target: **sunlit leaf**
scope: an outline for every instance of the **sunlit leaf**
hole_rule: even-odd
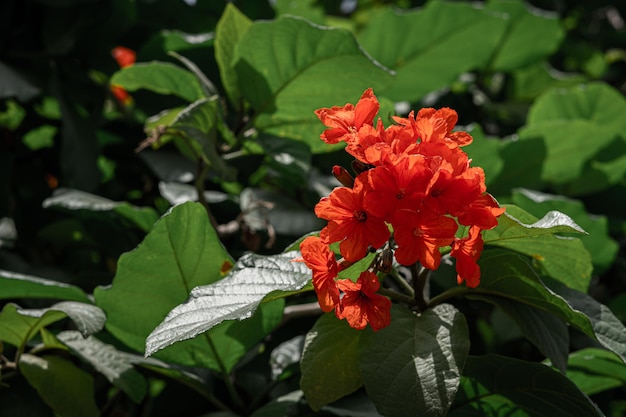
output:
[[[441,304],[418,315],[403,307],[392,308],[392,318],[389,326],[377,332],[369,331],[363,332],[360,339],[359,365],[366,391],[380,414],[388,417],[418,415],[445,416],[455,396],[469,349],[469,334],[464,316],[450,304]]]
[[[153,92],[166,95],[175,95],[191,103],[203,97],[204,95],[203,89],[197,78],[190,72],[180,67],[170,63],[154,61],[147,63],[138,63],[120,70],[113,74],[110,80],[110,84],[120,86],[129,91],[136,91],[140,89],[146,89]]]
[[[0,270],[0,299],[37,298],[45,298],[85,302],[88,302],[88,298],[82,289],[73,285],[29,275],[26,275],[10,271]]]
[[[237,75],[232,66],[233,55],[235,46],[241,37],[252,24],[251,20],[238,10],[234,4],[229,2],[224,10],[220,19],[217,24],[215,32],[215,58],[220,70],[220,76],[225,90],[231,103],[238,110],[241,106]]]
[[[575,289],[586,291],[590,281],[592,269],[591,257],[580,239],[565,236],[578,235],[586,233],[570,217],[562,213],[554,211],[548,212],[542,219],[538,219],[516,206],[508,205],[506,213],[500,216],[498,226],[492,230],[484,231],[484,240],[486,245],[492,245],[511,249],[529,256],[552,277]]]
[[[345,320],[338,320],[333,313],[322,315],[307,334],[300,364],[301,374],[300,386],[309,405],[316,410],[355,391],[363,384],[359,367],[359,341],[361,332],[350,327]]]
[[[19,369],[29,383],[34,387],[45,402],[61,417],[92,417],[101,415],[94,400],[94,382],[92,377],[71,362],[58,356],[49,355],[41,357],[29,354],[24,354],[20,356]]]
[[[212,284],[194,288],[186,302],[174,308],[146,339],[146,355],[150,355],[176,342],[192,338],[207,331],[226,320],[242,320],[251,317],[263,299],[271,293],[277,291],[297,291],[308,283],[311,277],[310,271],[303,262],[292,262],[298,255],[292,252],[266,257],[252,254],[248,254],[239,259],[227,277]]]
[[[447,87],[463,73],[487,65],[507,27],[507,20],[501,15],[496,15],[479,8],[469,3],[430,1],[421,9],[405,12],[400,12],[388,7],[371,20],[359,35],[359,40],[367,52],[384,65],[396,71],[396,76],[391,84],[380,92],[396,101],[404,100],[414,102],[431,92]]]
[[[576,384],[581,391],[588,395],[592,395],[622,386],[626,385],[626,366],[622,360],[613,353],[606,350],[595,348],[587,348],[571,353],[568,362],[567,377]]]
[[[319,135],[323,127],[314,114],[314,109],[356,102],[364,91],[371,86],[376,93],[392,79],[390,73],[371,60],[363,51],[349,31],[342,29],[315,26],[302,19],[291,17],[281,17],[274,21],[261,21],[253,23],[242,36],[235,48],[233,64],[238,80],[241,94],[250,104],[255,113],[254,125],[258,130],[278,136],[301,140],[310,145],[313,152],[327,152],[331,147],[320,140]]]
[[[457,396],[449,414],[450,417],[478,416],[483,417],[503,417],[507,416],[524,417],[596,417],[604,415],[572,382],[559,372],[545,365],[497,355],[491,354],[479,357],[471,356],[467,358],[462,380]]]
[[[518,0],[492,0],[487,2],[486,9],[499,13],[505,13],[507,17],[507,29],[494,56],[491,61],[490,67],[497,71],[509,71],[529,65],[551,55],[558,47],[566,34],[556,14],[529,8],[526,4]]]

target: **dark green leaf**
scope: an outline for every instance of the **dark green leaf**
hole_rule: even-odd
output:
[[[278,417],[291,416],[298,411],[297,405],[302,400],[302,391],[297,390],[282,396],[267,404],[254,412],[250,417]]]
[[[251,20],[241,13],[233,3],[228,3],[216,27],[215,40],[215,56],[220,72],[222,83],[230,101],[237,110],[241,107],[237,75],[233,68],[232,62],[235,46],[244,33],[252,24]]]
[[[273,349],[270,355],[270,365],[272,372],[272,376],[273,380],[278,380],[291,365],[299,364],[302,356],[305,338],[303,335],[298,335],[278,345],[277,347]]]
[[[549,211],[559,211],[569,216],[589,234],[579,237],[590,254],[594,265],[594,271],[599,274],[604,272],[612,265],[618,250],[618,243],[610,237],[607,216],[592,215],[587,212],[584,205],[581,201],[571,199],[561,196],[547,194],[525,189],[517,189],[512,192],[512,202],[534,216],[541,217]]]
[[[492,59],[490,67],[496,71],[509,71],[524,67],[551,55],[556,50],[563,39],[565,34],[556,14],[551,14],[534,9],[531,11],[526,4],[518,0],[494,0],[487,2],[486,9],[498,13],[505,13],[507,17],[507,28],[495,55]]]
[[[24,354],[20,356],[19,369],[26,379],[38,392],[44,401],[61,417],[98,417],[100,413],[94,399],[94,386],[92,377],[69,361],[53,355],[41,357],[28,354]]]
[[[0,293],[0,299],[35,298],[46,298],[85,302],[89,301],[83,290],[75,286],[60,282],[33,276],[21,274],[4,270],[0,270],[0,285],[2,289]]]
[[[515,303],[520,303],[525,305],[553,315],[568,323],[572,324],[587,334],[593,337],[593,331],[588,318],[582,313],[571,306],[568,302],[544,285],[528,261],[516,253],[502,250],[487,250],[482,255],[479,263],[481,268],[481,284],[474,289],[468,289],[467,293],[470,297],[476,294],[480,296],[493,297],[496,303],[498,298],[503,298]]]
[[[398,307],[392,308],[391,325],[377,332],[366,331],[361,334],[359,360],[359,365],[365,387],[378,412],[387,417],[424,415],[431,416],[445,416],[457,392],[462,370],[469,350],[469,334],[464,316],[450,304],[440,304],[418,316],[406,308]]]
[[[548,282],[551,288],[567,301],[572,308],[587,316],[593,330],[589,331],[586,326],[580,329],[593,338],[596,338],[601,345],[615,353],[626,363],[626,329],[623,323],[618,319],[615,316],[608,307],[600,303],[590,296],[586,294],[567,287],[558,282]]]
[[[451,417],[479,416],[484,417],[503,417],[507,416],[524,417],[595,417],[602,416],[601,412],[566,376],[545,365],[491,354],[479,357],[469,356],[467,360],[460,388],[449,415]]]
[[[592,269],[591,257],[579,238],[563,237],[563,235],[581,234],[585,233],[571,218],[564,214],[556,211],[549,212],[540,220],[516,206],[508,205],[506,213],[500,216],[498,227],[484,232],[484,240],[486,245],[492,245],[510,249],[524,254],[531,257],[552,277],[575,289],[586,291],[590,281]]]
[[[25,102],[40,94],[40,89],[34,85],[25,78],[17,71],[0,61],[0,98],[5,99],[15,97],[20,101]]]
[[[99,332],[104,326],[106,319],[105,313],[98,307],[92,304],[73,301],[63,301],[55,304],[48,308],[36,309],[24,309],[18,308],[17,311],[20,315],[38,319],[43,319],[52,312],[61,312],[71,319],[76,327],[84,337]]]
[[[318,410],[323,406],[341,398],[355,391],[363,384],[359,367],[359,341],[361,332],[350,327],[346,321],[337,319],[334,314],[329,313],[320,317],[312,328],[307,334],[300,364],[301,374],[300,386],[303,391],[308,403],[314,410]]]
[[[173,64],[165,62],[154,61],[149,63],[139,63],[122,69],[113,74],[110,81],[111,85],[117,85],[122,87],[129,91],[136,91],[140,89],[146,89],[156,93],[167,95],[175,95],[191,103],[204,97],[203,89],[198,79],[192,73]]]
[[[118,202],[93,194],[78,190],[72,189],[59,188],[54,192],[53,196],[47,198],[42,204],[44,208],[54,207],[70,210],[83,210],[112,212],[132,222],[138,227],[146,232],[150,230],[157,219],[158,215],[154,209],[150,207],[137,207],[125,202]]]
[[[244,33],[236,46],[233,59],[233,65],[237,75],[241,94],[251,105],[255,112],[254,126],[260,131],[275,135],[303,141],[310,145],[313,152],[328,152],[332,147],[318,139],[323,127],[314,114],[314,109],[342,105],[348,102],[355,103],[368,87],[373,87],[375,92],[387,84],[391,78],[390,73],[374,62],[365,54],[349,31],[337,28],[321,28],[298,18],[281,17],[275,21],[256,22]],[[272,52],[268,53],[268,44]]]
[[[43,125],[31,130],[24,135],[22,139],[23,143],[31,150],[35,151],[44,148],[51,148],[54,144],[54,138],[57,133],[58,129],[57,127],[50,125]]]
[[[626,385],[626,365],[618,356],[611,352],[602,349],[592,348],[587,348],[572,353],[569,357],[567,375],[568,378],[576,384],[581,391],[588,395],[592,395],[618,387]]]
[[[147,381],[143,376],[133,368],[132,359],[134,355],[120,351],[111,345],[104,343],[92,336],[85,338],[78,332],[72,331],[66,331],[61,333],[57,336],[58,340],[70,348],[73,353],[84,361],[90,364],[94,369],[100,373],[112,384],[126,393],[134,402],[139,403],[145,396],[147,392]]]
[[[406,12],[397,12],[391,8],[387,8],[372,19],[359,35],[359,40],[365,49],[376,59],[384,65],[396,71],[396,76],[388,88],[381,90],[383,94],[396,101],[417,101],[428,93],[448,86],[462,73],[485,66],[493,54],[507,26],[507,20],[467,3],[432,1],[419,10]]]
[[[308,283],[311,277],[310,271],[303,262],[292,262],[298,256],[294,251],[267,257],[252,254],[247,254],[240,258],[227,277],[212,284],[194,288],[186,302],[174,308],[146,339],[146,355],[150,355],[176,342],[192,338],[208,330],[226,320],[241,320],[249,318],[266,296],[275,291],[297,291]]]

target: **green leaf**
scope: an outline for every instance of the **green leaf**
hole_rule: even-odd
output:
[[[211,283],[220,279],[234,262],[223,247],[210,223],[205,209],[199,203],[184,203],[173,208],[159,220],[140,245],[133,251],[123,254],[119,259],[117,273],[110,288],[98,287],[94,292],[96,302],[108,315],[107,328],[110,332],[130,347],[140,352],[144,351],[146,337],[163,319],[171,309],[185,301],[194,287]],[[186,365],[216,365],[205,339],[175,346],[160,355],[163,359]]]
[[[191,104],[176,114],[176,116],[166,131],[166,138],[170,134],[181,153],[195,162],[201,158],[212,170],[212,175],[226,181],[234,181],[236,174],[234,168],[225,163],[224,159],[217,153],[217,131],[224,123],[217,95],[209,98],[203,98]],[[223,125],[221,129],[227,129]]]
[[[351,328],[345,320],[339,320],[333,313],[328,313],[319,318],[306,336],[300,367],[301,371],[300,386],[308,403],[312,409],[316,410],[357,390],[363,384],[359,367],[359,340],[362,332]]]
[[[550,276],[571,287],[585,292],[590,282],[592,269],[591,257],[580,239],[563,236],[585,233],[571,218],[562,213],[554,211],[548,212],[542,219],[538,220],[533,216],[516,206],[508,205],[507,210],[499,219],[499,223],[497,227],[491,230],[485,231],[483,236],[485,244],[506,248],[519,252],[531,257]]]
[[[215,32],[215,58],[218,65],[223,86],[232,105],[237,109],[241,107],[237,76],[236,72],[233,70],[232,63],[235,46],[246,31],[252,24],[252,21],[239,11],[233,3],[228,3],[220,19],[217,24]]]
[[[546,365],[490,354],[478,357],[471,356],[467,359],[460,388],[449,415],[451,417],[465,417],[469,416],[492,417],[514,416],[519,417],[569,417],[602,416],[601,412],[568,378]]]
[[[376,59],[384,65],[396,71],[396,76],[391,84],[381,92],[395,101],[417,101],[428,93],[448,86],[462,74],[470,70],[484,67],[494,53],[499,41],[504,35],[508,20],[467,3],[435,1],[430,1],[422,8],[414,11],[398,12],[391,8],[387,8],[373,18],[359,35],[359,40],[365,49]]]
[[[535,101],[529,111],[527,125],[519,131],[520,140],[542,138],[545,142],[547,153],[541,178],[551,183],[568,185],[561,191],[570,195],[579,195],[599,191],[621,181],[626,173],[626,137],[625,133],[626,123],[621,116],[626,110],[626,100],[621,93],[606,84],[597,82],[575,87],[549,90]],[[588,137],[593,137],[594,141],[589,141]]]
[[[51,355],[40,357],[28,354],[24,354],[20,356],[19,369],[29,383],[37,390],[41,397],[55,412],[60,417],[96,417],[100,415],[94,399],[94,389],[93,378],[88,374],[70,362],[60,357]]]
[[[298,335],[280,344],[273,349],[270,355],[270,365],[272,373],[272,379],[275,380],[281,379],[285,375],[290,376],[289,372],[285,372],[293,365],[299,364],[302,356],[305,339],[305,335]]]
[[[60,188],[55,191],[53,195],[44,200],[43,205],[44,208],[54,207],[69,210],[86,210],[100,212],[111,212],[128,220],[144,231],[150,231],[154,223],[158,219],[158,215],[154,209],[150,207],[137,207],[125,202],[117,202],[97,195],[74,189]]]
[[[477,299],[492,303],[515,321],[527,339],[536,346],[541,353],[552,361],[555,367],[564,373],[567,367],[567,358],[569,350],[569,332],[564,320],[534,305],[529,305],[524,302],[524,293],[519,294],[520,298],[516,298],[517,293],[509,294],[509,298],[496,294],[492,294],[491,289],[487,288],[488,295],[468,295],[468,298]],[[526,272],[532,281],[534,272],[522,269],[511,273],[516,273],[522,279]],[[486,277],[489,282],[494,277],[490,275]],[[506,279],[511,279],[511,276],[507,274]],[[520,288],[514,285],[515,289]]]
[[[17,129],[21,124],[23,120],[26,115],[26,111],[16,101],[12,99],[4,100],[4,106],[6,106],[6,110],[0,112],[0,126],[5,127],[9,130],[13,131]]]
[[[595,273],[600,274],[606,271],[613,263],[618,251],[618,243],[610,237],[607,216],[589,214],[586,210],[584,204],[580,201],[561,196],[542,193],[525,189],[517,189],[512,192],[512,202],[534,216],[541,217],[549,211],[559,211],[569,216],[589,234],[579,237],[591,256]]]
[[[600,303],[590,296],[586,294],[567,287],[558,282],[548,282],[551,288],[567,301],[572,308],[580,312],[586,316],[591,324],[592,331],[587,330],[587,326],[583,328],[578,327],[591,337],[596,339],[602,346],[615,353],[626,363],[626,328],[622,322],[613,314],[609,308]]]
[[[208,330],[226,320],[241,320],[249,318],[266,296],[275,291],[296,291],[305,286],[311,278],[310,271],[303,262],[292,262],[298,256],[293,251],[268,257],[252,254],[247,254],[240,258],[227,277],[214,283],[194,288],[186,302],[174,308],[146,339],[146,355],[150,355],[176,342],[192,338]]]
[[[31,150],[35,151],[44,148],[51,148],[54,144],[54,138],[57,133],[58,129],[57,127],[50,125],[42,125],[38,127],[27,132],[22,138],[23,143]]]
[[[467,294],[470,298],[476,295],[488,298],[493,298],[493,302],[497,303],[499,298],[503,298],[508,301],[525,305],[553,315],[568,323],[572,324],[587,334],[593,337],[593,330],[588,318],[582,313],[578,311],[559,295],[546,286],[539,278],[536,272],[526,259],[513,252],[502,250],[486,250],[482,255],[479,262],[481,269],[481,282],[479,286],[473,289],[467,289]]]
[[[565,33],[556,14],[544,12],[535,9],[531,11],[521,0],[492,0],[487,2],[486,9],[498,13],[505,13],[507,17],[507,28],[495,55],[491,61],[491,69],[497,71],[510,71],[527,66],[551,55],[556,51],[564,37]]]
[[[83,290],[75,286],[60,282],[33,276],[2,270],[0,270],[0,287],[2,287],[0,294],[0,299],[35,298],[45,298],[85,302],[89,301]]]
[[[0,315],[0,339],[21,348],[43,328],[67,317],[71,319],[84,337],[97,332],[103,328],[106,317],[101,309],[93,305],[74,301],[64,301],[55,304],[48,308],[38,309],[23,309],[12,303],[5,305]]]
[[[471,160],[473,166],[479,166],[485,171],[485,183],[489,186],[491,182],[498,177],[502,171],[504,164],[503,158],[499,154],[503,146],[503,141],[496,138],[488,138],[483,131],[480,125],[476,124],[471,124],[464,129],[473,136],[473,140],[471,144],[463,148]]]
[[[174,95],[183,99],[191,103],[204,97],[203,89],[198,79],[190,72],[173,64],[165,62],[152,61],[148,63],[139,63],[122,69],[113,74],[110,80],[110,84],[120,86],[131,92],[141,89],[145,89],[159,94],[168,95]]]
[[[584,83],[587,79],[580,74],[559,72],[544,61],[525,67],[516,69],[512,72],[511,77],[512,90],[511,95],[514,99],[525,101],[530,101],[535,99],[547,90],[554,88],[566,88]]]
[[[298,405],[302,398],[302,391],[297,390],[279,397],[255,411],[250,417],[279,417],[297,415],[298,409]]]
[[[626,385],[626,365],[618,356],[611,352],[602,349],[594,348],[587,348],[571,353],[568,362],[567,377],[578,386],[581,391],[588,395],[592,395],[622,386]]]
[[[387,84],[391,78],[390,73],[374,62],[365,54],[349,31],[337,28],[326,28],[313,25],[302,19],[290,17],[282,17],[274,21],[254,22],[242,36],[234,51],[233,66],[237,75],[241,94],[251,105],[255,113],[254,126],[258,131],[307,142],[315,153],[326,152],[333,148],[318,139],[323,127],[314,114],[314,109],[342,105],[348,102],[355,103],[367,87],[373,87],[375,92]],[[268,44],[272,49],[268,54]]]
[[[441,304],[418,315],[402,307],[392,307],[392,318],[389,326],[377,332],[365,331],[361,334],[359,360],[359,365],[367,393],[376,406],[379,413],[387,417],[424,415],[433,416],[445,416],[455,396],[469,349],[469,334],[464,316],[450,304]]]
[[[147,392],[147,382],[143,375],[134,369],[132,363],[132,359],[135,355],[120,351],[111,345],[105,343],[92,336],[85,338],[78,332],[74,331],[64,331],[57,335],[58,340],[70,348],[73,354],[92,366],[97,371],[103,375],[108,381],[128,395],[135,403],[139,403],[145,396]]]

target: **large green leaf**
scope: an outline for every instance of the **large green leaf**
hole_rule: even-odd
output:
[[[491,60],[491,69],[498,71],[509,71],[524,67],[551,55],[556,50],[563,39],[565,34],[556,14],[541,13],[536,9],[531,11],[521,0],[492,0],[487,2],[486,9],[497,13],[505,13],[507,17],[507,28],[495,55]]]
[[[589,284],[593,267],[589,253],[579,238],[564,237],[564,235],[581,234],[585,233],[571,218],[562,213],[554,211],[549,212],[540,220],[516,206],[508,205],[506,213],[499,218],[499,223],[496,228],[484,232],[484,240],[486,245],[492,245],[511,249],[529,256],[552,277],[575,289],[586,291]]]
[[[600,82],[566,88],[549,90],[535,101],[529,112],[526,126],[519,133],[521,141],[540,137],[546,142],[547,154],[542,174],[543,179],[555,184],[570,184],[562,191],[572,195],[588,193],[601,190],[622,180],[626,172],[626,122],[622,116],[626,110],[626,99],[619,92],[608,85]]]
[[[289,252],[268,257],[252,254],[247,254],[240,258],[227,277],[212,284],[198,287],[193,289],[188,300],[172,309],[162,322],[150,334],[146,340],[146,355],[151,355],[160,350],[177,342],[192,338],[207,331],[226,320],[242,320],[251,317],[263,299],[271,293],[296,291],[302,288],[310,281],[311,273],[303,262],[292,262],[297,256],[297,252]],[[275,293],[271,298],[275,299],[281,297]]]
[[[175,207],[159,220],[137,249],[121,256],[112,286],[96,288],[94,295],[97,304],[108,313],[107,329],[130,347],[140,352],[144,351],[146,337],[163,319],[172,308],[185,301],[194,287],[219,280],[234,262],[223,247],[210,223],[205,209],[198,203],[186,203]],[[163,358],[179,363],[192,365],[209,361],[207,352],[209,348],[205,341],[176,346],[167,352],[163,352]]]
[[[234,4],[229,2],[216,26],[215,35],[215,58],[218,65],[223,86],[231,103],[238,110],[241,106],[237,75],[232,66],[232,60],[235,46],[241,37],[252,24],[251,20],[238,10]]]
[[[89,301],[83,290],[75,286],[60,282],[29,275],[22,274],[4,270],[0,270],[0,286],[2,289],[0,292],[0,299],[35,298],[46,298],[85,302]]]
[[[568,362],[567,377],[576,384],[581,391],[588,395],[591,395],[626,385],[626,366],[618,356],[611,352],[602,349],[594,348],[587,348],[571,353]]]
[[[106,317],[101,309],[93,305],[74,301],[62,301],[48,308],[38,309],[23,309],[12,303],[5,305],[0,315],[0,339],[17,347],[21,348],[41,330],[48,325],[68,317],[73,321],[77,328],[84,337],[97,332],[103,328]]]
[[[98,417],[100,413],[94,399],[94,380],[89,374],[77,367],[71,362],[60,357],[50,355],[42,357],[26,354],[20,356],[19,369],[26,379],[38,392],[41,397],[55,412],[60,417]]]
[[[490,354],[480,357],[468,356],[463,375],[461,385],[449,415],[451,417],[503,417],[507,416],[524,417],[595,417],[602,416],[601,412],[568,378],[546,365]]]
[[[569,216],[589,234],[579,237],[590,254],[593,262],[595,273],[600,274],[606,271],[612,264],[618,252],[618,243],[610,237],[607,216],[589,214],[586,210],[584,204],[580,201],[560,196],[542,193],[525,189],[515,189],[511,195],[512,202],[534,216],[541,217],[549,211],[559,211]]]
[[[139,63],[122,69],[113,74],[110,80],[111,84],[120,86],[129,91],[136,91],[140,89],[146,89],[153,92],[166,95],[175,95],[191,103],[203,97],[204,94],[202,86],[197,78],[189,71],[170,63],[154,61],[147,63]]]
[[[346,321],[337,319],[334,314],[329,313],[320,317],[308,333],[306,337],[300,365],[301,371],[300,387],[303,391],[309,405],[315,410],[357,390],[362,384],[361,374],[359,368],[359,340],[362,332],[351,328]]]
[[[488,250],[483,253],[480,260],[481,272],[481,282],[479,286],[473,289],[468,289],[466,294],[470,297],[477,295],[484,298],[493,298],[496,305],[499,298],[503,298],[510,302],[524,304],[555,316],[568,323],[573,325],[592,337],[594,333],[588,317],[570,305],[566,300],[546,286],[539,278],[535,270],[525,258],[513,252],[502,250]],[[528,326],[540,324],[534,321],[526,324]],[[549,330],[547,329],[535,329],[537,333]]]
[[[485,66],[494,52],[507,27],[507,20],[501,15],[496,15],[467,3],[435,1],[430,1],[422,9],[408,12],[398,12],[389,7],[373,18],[359,35],[359,40],[365,49],[376,59],[384,65],[396,71],[396,76],[390,86],[381,92],[395,101],[417,101],[428,93],[448,86],[462,73]]]
[[[356,102],[367,87],[373,87],[375,92],[385,86],[391,79],[390,73],[374,62],[365,54],[349,31],[337,28],[325,28],[313,25],[302,19],[290,17],[282,17],[273,22],[263,21],[253,23],[242,36],[235,48],[232,64],[237,75],[241,94],[251,105],[254,112],[254,125],[258,130],[275,135],[304,141],[309,144],[314,152],[327,152],[331,147],[319,140],[319,134],[323,128],[314,114],[314,109]]]
[[[401,307],[393,307],[391,325],[377,332],[364,331],[360,339],[359,365],[365,387],[369,396],[379,412],[385,416],[445,416],[455,396],[460,380],[461,374],[469,349],[469,334],[464,316],[450,304],[441,304],[419,315]]]
[[[582,327],[581,329],[589,336],[596,339],[601,345],[615,353],[626,363],[626,328],[622,322],[615,316],[609,308],[600,303],[590,296],[586,294],[567,287],[559,282],[548,282],[548,284],[576,310],[587,316],[592,328],[591,332]]]
[[[147,381],[139,372],[134,369],[132,364],[134,355],[120,351],[111,345],[105,343],[92,336],[85,338],[79,332],[73,331],[65,331],[57,335],[58,340],[67,346],[77,356],[94,367],[94,369],[100,373],[112,384],[123,391],[134,401],[138,403],[143,399],[147,392]]]

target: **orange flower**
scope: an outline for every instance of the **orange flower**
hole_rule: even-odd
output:
[[[334,255],[326,244],[322,243],[319,237],[310,236],[303,240],[300,246],[301,253],[305,263],[312,271],[312,282],[318,297],[318,301],[322,310],[326,312],[332,311],[339,302],[339,292],[335,280],[338,274],[338,266]]]
[[[133,65],[136,61],[136,55],[135,51],[129,48],[121,46],[118,46],[112,49],[111,54],[121,68],[124,68]]]
[[[329,196],[322,198],[315,208],[315,212],[318,217],[329,221],[328,225],[322,229],[320,235],[322,242],[328,244],[340,241],[340,253],[347,261],[354,262],[359,260],[365,255],[370,245],[375,248],[382,246],[389,238],[389,231],[384,219],[371,213],[364,203],[364,184],[365,172],[355,178],[354,188],[340,187],[335,188]]]
[[[115,85],[110,85],[110,90],[113,96],[122,104],[126,106],[127,106],[133,103],[133,99],[127,91],[122,87]]]
[[[330,128],[324,131],[320,136],[323,141],[329,144],[334,144],[343,141],[350,142],[362,126],[368,124],[372,124],[374,118],[379,108],[379,104],[370,87],[363,94],[357,104],[356,107],[350,103],[343,106],[335,106],[331,108],[320,108],[314,112],[324,125]]]
[[[345,293],[341,300],[340,304],[335,311],[336,316],[340,319],[345,319],[351,327],[360,330],[364,329],[368,322],[373,330],[377,331],[389,325],[390,321],[390,315],[391,301],[387,298],[376,293],[381,286],[376,275],[369,271],[363,271],[360,275],[356,283],[346,279],[337,281],[338,288]]]
[[[414,112],[411,112],[407,118],[394,117],[393,119],[399,124],[412,127],[415,138],[420,140],[420,142],[445,142],[448,146],[453,147],[469,145],[473,139],[467,132],[452,132],[458,120],[457,112],[452,109],[446,107],[437,110],[433,108],[422,108],[413,119]]]
[[[441,258],[440,247],[450,245],[454,240],[454,236],[458,227],[456,222],[453,218],[441,215],[424,207],[421,211],[407,210],[399,210],[394,217],[394,238],[398,246],[395,252],[396,260],[403,265],[411,265],[418,261],[426,268],[433,270],[438,268]]]
[[[484,245],[480,228],[475,226],[471,226],[467,237],[461,239],[455,238],[450,255],[456,259],[457,281],[460,285],[464,280],[469,288],[476,288],[480,282],[480,268],[477,262],[481,254]]]

